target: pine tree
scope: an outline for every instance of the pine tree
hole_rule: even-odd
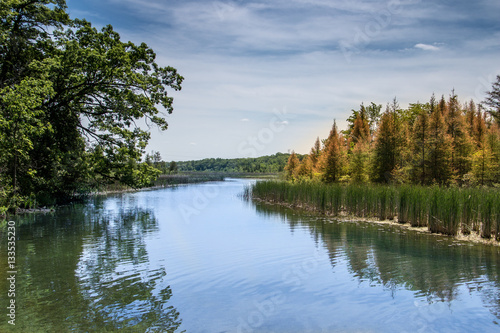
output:
[[[496,83],[495,81],[492,86],[492,90],[487,92],[487,97],[485,101],[485,104],[491,107],[493,109],[489,110],[489,111],[493,118],[496,120],[497,124],[500,124],[500,75],[497,75],[496,79]]]
[[[448,103],[448,113],[446,118],[448,125],[448,132],[452,139],[452,154],[451,161],[455,179],[461,181],[464,175],[470,171],[471,167],[471,161],[472,147],[470,137],[467,132],[464,119],[457,96],[453,90]]]
[[[495,145],[494,133],[495,127],[490,127],[491,133],[488,129],[486,123],[486,114],[478,110],[474,123],[474,134],[475,132],[474,140],[476,144],[476,151],[472,157],[472,173],[477,183],[481,185],[489,185],[495,181],[495,158],[493,150]]]
[[[313,170],[312,166],[311,155],[307,155],[300,163],[297,169],[297,177],[300,179],[309,178],[310,180],[313,176]]]
[[[478,111],[476,106],[473,100],[471,99],[469,103],[466,104],[466,111],[465,116],[466,124],[469,136],[471,137],[475,137],[475,124],[477,112]]]
[[[324,168],[323,175],[323,180],[327,183],[331,183],[335,182],[339,180],[342,174],[343,162],[343,155],[342,138],[338,132],[335,120],[333,126],[327,141],[328,145],[325,147],[325,151],[323,155],[323,164]]]
[[[451,153],[452,155],[452,140],[450,136],[447,132],[447,127],[443,117],[443,109],[438,103],[438,107],[434,111],[432,106],[429,125],[429,158],[427,170],[429,170],[429,179],[433,182],[440,184],[446,184],[450,181],[452,174]]]
[[[317,137],[317,138],[314,145],[311,149],[309,156],[310,161],[312,170],[315,171],[320,168],[319,167],[319,162],[321,154],[321,145],[319,137]]]
[[[428,171],[426,168],[429,162],[429,140],[430,118],[427,111],[423,110],[417,117],[413,129],[413,145],[412,149],[413,155],[413,180],[422,184],[428,183]]]
[[[385,112],[381,117],[376,138],[374,149],[374,156],[372,168],[372,179],[377,182],[389,182],[393,181],[393,173],[395,172],[401,157],[401,137],[399,119],[397,111],[398,109],[396,99],[391,107],[388,105]]]
[[[352,182],[359,183],[366,183],[369,179],[369,147],[367,142],[358,142],[352,150],[349,161],[349,172]]]
[[[487,138],[488,144],[491,149],[492,156],[491,157],[491,161],[492,165],[490,170],[491,174],[489,177],[494,184],[500,184],[500,123],[496,122],[497,123],[492,123],[490,127],[487,132]]]
[[[351,134],[352,140],[354,143],[363,142],[368,140],[370,136],[370,128],[368,120],[366,117],[363,117],[363,113],[359,113],[355,120],[353,129]]]
[[[286,180],[294,181],[296,178],[296,172],[300,162],[294,151],[293,150],[291,154],[289,157],[287,164],[285,168],[285,174]]]

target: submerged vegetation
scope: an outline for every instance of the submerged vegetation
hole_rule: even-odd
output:
[[[427,227],[430,232],[451,235],[476,233],[485,238],[494,238],[500,241],[500,190],[493,188],[469,188],[409,185],[401,185],[397,186],[378,184],[367,185],[355,184],[327,184],[318,182],[296,183],[281,181],[259,181],[251,187],[246,189],[245,197],[301,208],[333,216],[353,216],[363,218],[385,220],[396,220],[401,223],[409,223],[415,227]]]

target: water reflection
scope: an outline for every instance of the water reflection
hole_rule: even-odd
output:
[[[419,302],[424,301],[428,304],[439,302],[451,303],[465,293],[479,293],[485,305],[500,320],[500,269],[499,264],[500,256],[498,247],[467,244],[444,237],[419,233],[394,226],[371,224],[364,222],[339,222],[326,218],[267,204],[257,203],[255,207],[258,214],[265,216],[279,216],[282,223],[288,223],[292,232],[298,228],[307,229],[315,241],[321,243],[328,251],[332,266],[345,262],[352,277],[362,283],[381,286],[393,296],[401,290],[414,291]]]
[[[93,201],[86,205],[68,207],[50,215],[35,215],[23,217],[24,224],[18,228],[18,320],[16,326],[17,332],[176,332],[184,329],[189,332],[233,332],[237,331],[268,332],[411,331],[440,332],[466,331],[470,327],[482,332],[498,332],[500,278],[498,248],[462,245],[446,238],[405,231],[400,228],[362,223],[333,223],[324,217],[242,201],[238,196],[246,182],[231,181],[111,196]],[[196,208],[199,212],[186,221],[178,207],[184,204]],[[5,295],[6,286],[5,271],[0,270],[0,294]],[[201,193],[217,193],[201,204],[194,200]],[[4,242],[0,242],[0,261],[5,262]],[[11,331],[2,320],[0,332]],[[7,306],[2,296],[0,306]]]
[[[18,260],[18,318],[15,330],[22,332],[36,332],[39,326],[43,332],[67,332],[72,330],[82,332],[171,332],[176,331],[181,324],[180,314],[169,302],[173,292],[165,280],[166,268],[156,263],[150,263],[145,239],[158,229],[158,223],[152,210],[142,208],[132,197],[118,196],[112,198],[102,199],[97,198],[89,205],[76,205],[58,210],[57,214],[26,216],[18,229],[19,239],[17,246]],[[2,276],[1,291],[3,295],[6,287]],[[2,321],[0,331],[5,327],[6,322]]]

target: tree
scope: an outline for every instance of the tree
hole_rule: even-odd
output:
[[[178,166],[176,162],[175,161],[171,161],[171,163],[169,165],[169,173],[176,173],[178,170]]]
[[[429,151],[429,126],[430,128],[429,119],[429,114],[427,110],[423,109],[417,117],[413,129],[412,143],[413,163],[413,180],[422,184],[425,184],[428,180],[428,172],[427,168]]]
[[[492,86],[492,90],[487,92],[487,96],[485,101],[484,103],[492,108],[489,112],[495,119],[497,123],[500,123],[500,75],[497,75],[496,79],[496,83],[495,81]]]
[[[368,143],[364,142],[358,142],[354,147],[350,156],[349,164],[350,174],[351,181],[357,183],[366,183],[369,179],[369,148]]]
[[[448,132],[452,139],[452,152],[451,161],[455,177],[459,181],[461,181],[464,175],[470,171],[471,165],[471,159],[472,147],[470,138],[467,131],[464,119],[457,96],[453,90],[448,103],[448,113],[446,118],[448,125]]]
[[[371,134],[376,130],[376,126],[381,116],[381,112],[382,106],[381,104],[378,105],[373,102],[372,101],[370,105],[366,107],[366,110],[368,114],[369,120],[369,125]]]
[[[82,20],[69,21],[64,0],[8,0],[1,3],[0,10],[2,17],[0,36],[0,89],[3,101],[0,111],[4,139],[14,132],[23,144],[22,152],[17,147],[1,151],[8,166],[1,174],[2,180],[25,195],[35,194],[41,197],[66,198],[97,184],[117,181],[134,187],[147,186],[159,172],[153,167],[140,161],[150,137],[149,129],[143,129],[135,123],[141,119],[149,126],[156,126],[163,130],[167,130],[167,123],[160,111],[160,106],[168,113],[172,113],[172,97],[168,96],[167,89],[180,90],[183,79],[173,67],[160,67],[155,61],[155,52],[145,44],[136,45],[130,42],[122,42],[118,33],[109,25],[98,31],[89,22]],[[22,124],[25,129],[8,125],[16,117],[30,120]],[[28,94],[20,94],[28,87],[37,87]],[[35,126],[42,130],[30,130]]]
[[[427,169],[429,172],[430,181],[443,185],[449,183],[452,176],[452,165],[451,161],[452,147],[452,139],[447,132],[447,127],[443,115],[443,108],[438,106],[435,110],[432,106],[429,125],[429,160]]]
[[[306,155],[300,163],[297,169],[297,177],[300,179],[309,178],[310,180],[313,176],[313,170],[311,158],[311,155]]]
[[[313,171],[319,169],[319,164],[321,153],[321,145],[319,137],[317,137],[316,141],[309,154],[309,159],[311,163],[311,167]]]
[[[356,143],[360,142],[364,142],[368,140],[370,136],[370,129],[368,120],[360,113],[356,118],[351,135],[352,139],[353,142]]]
[[[284,170],[285,170],[285,178],[288,180],[294,181],[296,178],[296,172],[300,162],[297,156],[293,150],[291,154],[292,155],[290,155],[286,166]]]
[[[372,179],[377,182],[389,182],[393,180],[393,175],[402,164],[402,149],[404,138],[403,132],[404,130],[401,123],[401,111],[395,97],[391,105],[387,105],[386,110],[382,115],[378,127],[374,149],[374,156],[372,168]]]
[[[333,126],[327,141],[328,145],[325,147],[325,151],[322,155],[323,159],[323,164],[324,168],[323,173],[323,180],[327,183],[331,183],[335,182],[339,180],[342,174],[344,163],[343,159],[342,138],[339,134],[337,128],[335,120]]]

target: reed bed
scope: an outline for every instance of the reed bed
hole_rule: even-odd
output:
[[[259,199],[267,202],[285,204],[335,216],[346,215],[364,218],[374,218],[384,220],[397,218],[399,223],[408,223],[416,227],[427,227],[430,232],[450,235],[477,233],[484,238],[494,238],[500,241],[500,190],[496,188],[471,188],[441,187],[435,186],[429,187],[409,185],[394,186],[384,185],[333,184],[329,185],[321,183],[293,183],[281,181],[259,181],[245,191],[245,197]]]

